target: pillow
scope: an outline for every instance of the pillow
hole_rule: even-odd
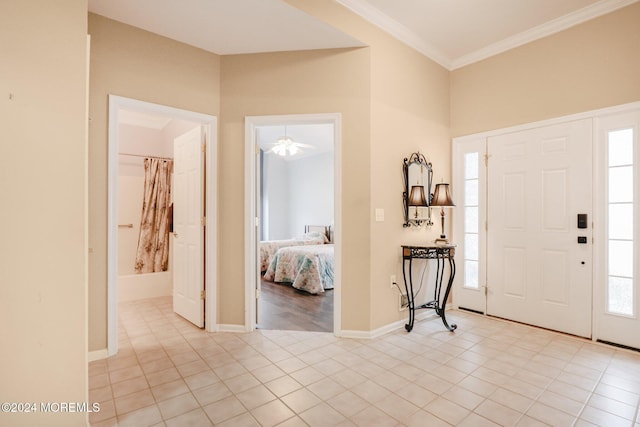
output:
[[[328,240],[326,235],[322,233],[318,232],[309,232],[304,234],[302,239],[305,240],[320,240],[324,243],[328,243]]]

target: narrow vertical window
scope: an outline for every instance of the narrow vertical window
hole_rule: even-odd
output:
[[[464,287],[477,289],[479,285],[479,193],[479,152],[466,153],[464,159],[464,235]]]
[[[608,257],[607,308],[608,313],[634,316],[634,239],[634,196],[634,164],[633,129],[625,129],[608,132],[608,217],[607,221]]]

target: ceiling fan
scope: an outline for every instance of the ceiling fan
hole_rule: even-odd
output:
[[[295,141],[290,137],[285,135],[281,137],[274,143],[272,148],[267,152],[272,152],[278,155],[283,156],[292,156],[302,152],[302,149],[314,148],[312,145],[301,143]]]

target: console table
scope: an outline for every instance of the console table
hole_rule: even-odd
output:
[[[408,300],[409,319],[409,323],[405,324],[405,329],[409,332],[412,330],[415,319],[415,311],[419,309],[434,309],[437,315],[441,318],[444,325],[449,331],[454,331],[457,327],[456,323],[449,325],[445,316],[445,307],[455,275],[455,263],[454,259],[455,251],[455,245],[434,244],[426,246],[402,246],[403,270],[403,277]],[[435,290],[433,300],[417,307],[415,305],[415,299],[412,275],[412,263],[414,259],[422,259],[427,260],[432,259],[436,260],[437,265]],[[449,263],[449,276],[446,286],[443,299],[441,299],[441,294],[446,263]]]

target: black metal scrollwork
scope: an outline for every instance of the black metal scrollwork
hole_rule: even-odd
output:
[[[430,205],[432,200],[433,195],[431,194],[432,180],[433,174],[432,165],[423,154],[417,152],[411,154],[409,158],[404,158],[403,165],[404,182],[403,203],[405,221],[403,227],[409,227],[413,225],[418,226],[425,224],[428,226],[434,225],[431,219],[430,210],[425,218],[411,218],[409,214],[409,194],[411,187],[409,181],[409,172],[411,167],[421,167],[421,170],[425,168],[426,179],[425,186],[427,205]]]

